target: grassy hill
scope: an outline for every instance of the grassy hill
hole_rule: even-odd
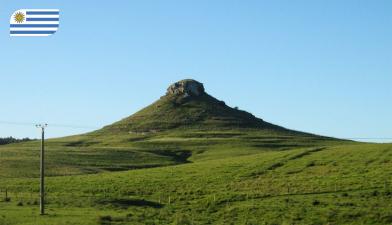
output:
[[[39,141],[34,141],[0,146],[0,224],[207,224],[392,224],[392,189],[392,144],[369,144],[335,139],[287,129],[264,121],[246,112],[233,108],[207,94],[202,84],[192,80],[184,80],[170,86],[166,95],[153,104],[131,116],[99,130],[86,134],[47,140],[47,188],[48,216],[38,216]]]
[[[131,116],[93,132],[81,135],[55,139],[51,139],[46,142],[47,170],[47,175],[52,176],[74,175],[79,174],[157,167],[193,162],[197,160],[212,159],[259,153],[263,151],[280,150],[286,150],[294,148],[338,144],[344,141],[286,129],[264,121],[247,112],[229,107],[222,101],[216,99],[205,92],[202,84],[193,80],[182,80],[169,87],[168,92],[157,101]],[[0,177],[12,178],[19,177],[37,177],[39,173],[39,141],[32,141],[23,143],[0,146]]]

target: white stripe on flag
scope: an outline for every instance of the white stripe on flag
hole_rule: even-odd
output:
[[[38,28],[40,27],[32,28],[19,28],[14,27],[10,28],[10,31],[56,31],[59,29],[57,28]]]
[[[19,12],[20,10],[31,11],[35,12],[38,11],[46,11],[55,12],[59,12],[59,9],[20,9]]]
[[[9,24],[59,24],[59,21],[26,21],[22,23],[16,23],[14,22]]]
[[[30,18],[59,18],[59,15],[28,15],[25,17]]]

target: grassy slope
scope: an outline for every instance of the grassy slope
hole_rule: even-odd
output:
[[[0,202],[0,224],[103,224],[110,219],[118,224],[305,224],[386,224],[392,222],[392,189],[392,144],[365,144],[351,143],[329,147],[308,147],[287,151],[268,151],[246,156],[227,157],[223,159],[203,160],[193,163],[167,167],[90,175],[55,177],[48,179],[48,187],[49,216],[37,217],[38,205],[30,205],[37,199],[38,179],[4,179],[0,188],[6,187],[11,191],[11,202]],[[15,206],[20,201],[24,206]]]
[[[250,113],[229,107],[224,103],[207,94],[196,97],[187,97],[168,95],[163,96],[157,101],[147,107],[132,115],[111,125],[105,127],[97,133],[120,132],[144,132],[159,131],[176,128],[199,128],[215,130],[225,128],[269,128],[279,130],[285,130],[285,129],[268,123],[255,117]]]
[[[214,159],[244,155],[255,154],[266,151],[278,151],[301,147],[339,144],[344,142],[327,138],[305,135],[288,136],[287,134],[269,130],[247,129],[224,130],[216,131],[193,129],[180,129],[147,134],[117,134],[105,133],[105,135],[94,133],[83,135],[50,140],[46,141],[47,172],[48,176],[57,176],[114,171],[172,165],[209,159]],[[0,146],[0,177],[6,178],[27,177],[37,177],[39,173],[39,141]]]
[[[253,154],[273,150],[284,150],[301,147],[326,145],[341,143],[342,141],[289,130],[263,121],[246,112],[229,107],[224,103],[207,94],[198,97],[184,98],[180,96],[165,95],[159,100],[135,114],[118,122],[91,133],[69,137],[47,140],[48,176],[70,175],[111,171],[126,170],[136,168],[146,168],[171,165],[206,159],[216,159],[226,157]],[[39,141],[0,146],[0,177],[34,177],[38,176]]]

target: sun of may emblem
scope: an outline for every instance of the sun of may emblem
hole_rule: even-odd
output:
[[[25,15],[21,12],[17,12],[14,16],[14,18],[15,22],[20,23],[24,22],[25,18]]]

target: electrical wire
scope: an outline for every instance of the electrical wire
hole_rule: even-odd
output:
[[[51,123],[47,123],[49,126],[54,127],[72,128],[75,129],[99,129],[99,127],[90,126],[86,125],[77,125],[63,124]],[[24,122],[20,122],[4,121],[0,121],[0,124],[9,125],[26,126],[35,126],[40,123]]]

